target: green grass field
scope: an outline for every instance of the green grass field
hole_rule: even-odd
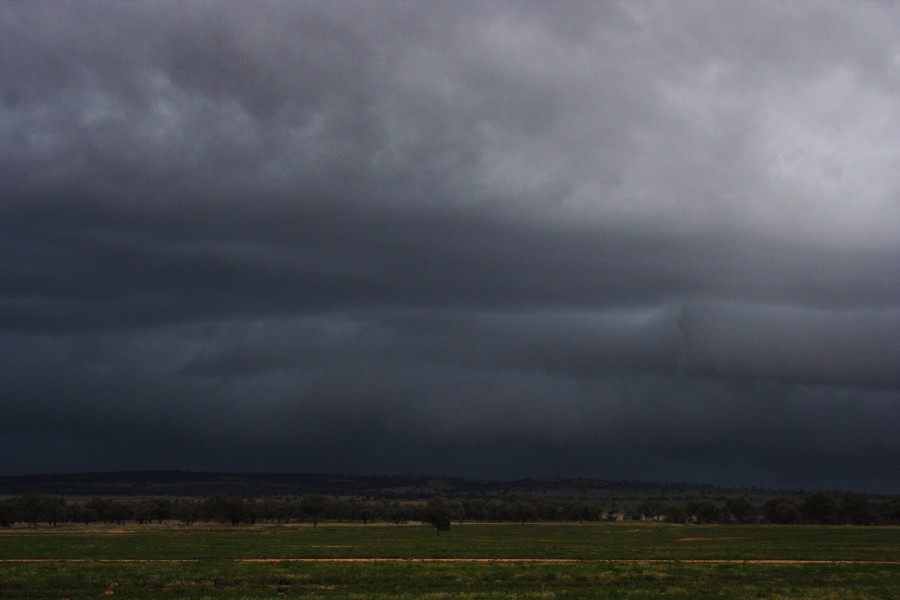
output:
[[[683,526],[658,524],[606,523],[602,524],[456,525],[438,537],[433,528],[423,526],[341,525],[299,526],[78,526],[0,529],[0,598],[91,598],[115,596],[126,598],[496,598],[719,598],[900,599],[900,527]],[[349,559],[353,558],[405,559],[379,562],[301,561],[296,559]],[[560,562],[476,562],[470,559],[540,559]],[[457,562],[415,561],[410,559],[469,559]],[[741,561],[830,561],[807,563],[745,562]],[[705,563],[688,560],[721,560],[738,562]],[[249,559],[272,559],[268,562],[245,562]]]

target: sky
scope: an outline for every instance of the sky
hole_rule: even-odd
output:
[[[900,4],[887,1],[591,1],[49,2],[0,0],[0,451],[0,474],[156,469],[382,474],[419,473],[498,479],[561,476],[900,493]]]

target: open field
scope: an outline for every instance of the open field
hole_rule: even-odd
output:
[[[105,596],[136,598],[276,598],[286,596],[317,598],[623,598],[635,597],[706,598],[825,598],[900,599],[900,527],[685,526],[656,524],[601,524],[457,525],[439,537],[429,526],[344,525],[227,527],[223,526],[118,526],[15,528],[0,531],[0,598],[83,598]]]

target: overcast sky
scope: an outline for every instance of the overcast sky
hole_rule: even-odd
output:
[[[0,453],[2,474],[148,468],[462,475],[503,479],[557,475],[807,488],[849,488],[900,494],[900,5],[890,1],[578,2],[0,2]]]

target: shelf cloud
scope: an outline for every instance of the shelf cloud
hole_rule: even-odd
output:
[[[561,475],[900,492],[900,102],[900,8],[885,2],[640,3],[442,2],[179,3],[3,3],[0,10],[0,437],[8,473],[139,468],[433,473],[498,478]]]

